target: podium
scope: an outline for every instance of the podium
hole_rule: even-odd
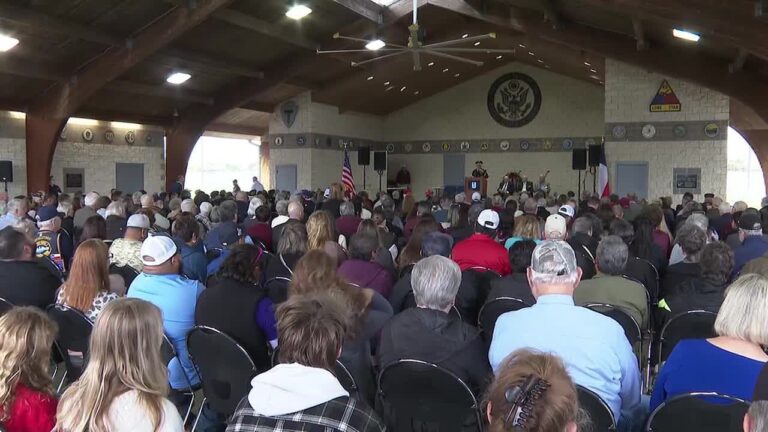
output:
[[[467,203],[471,203],[472,199],[471,199],[473,192],[479,192],[483,197],[487,197],[487,178],[481,177],[466,177],[464,185],[464,191]]]

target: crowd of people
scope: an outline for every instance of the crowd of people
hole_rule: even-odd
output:
[[[109,192],[70,196],[59,191],[10,198],[0,194],[0,298],[13,307],[0,318],[0,424],[8,432],[183,431],[189,396],[183,391],[202,382],[188,351],[187,336],[195,326],[210,326],[231,337],[248,353],[258,371],[236,412],[226,417],[206,404],[197,411],[198,430],[231,432],[315,430],[392,431],[392,410],[377,395],[377,372],[405,358],[436,364],[463,382],[482,404],[482,420],[490,431],[590,431],[590,414],[579,404],[579,388],[589,390],[605,403],[619,431],[640,431],[651,412],[674,397],[692,392],[715,392],[753,403],[743,423],[746,432],[764,431],[768,416],[768,221],[768,198],[760,210],[739,202],[731,205],[708,193],[700,203],[687,194],[674,209],[669,197],[650,202],[636,197],[514,194],[433,196],[418,202],[410,191],[397,200],[385,193],[349,195],[338,182],[324,190],[289,192],[264,189],[255,177],[252,191],[186,191],[181,177],[170,194]],[[75,309],[94,324],[83,372],[57,395],[49,368],[58,326],[43,311],[50,305]],[[626,327],[594,305],[621,311],[652,342],[670,321],[686,312],[703,310],[717,314],[711,339],[682,339],[663,362],[656,361],[626,336]],[[512,298],[518,304],[487,325],[483,309],[487,304]],[[166,335],[178,356],[164,365],[160,348]],[[340,362],[356,384],[351,390],[336,373]]]

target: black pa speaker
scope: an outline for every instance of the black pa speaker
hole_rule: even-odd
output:
[[[360,147],[358,150],[358,165],[365,166],[371,165],[370,164],[370,147]]]
[[[590,167],[598,167],[600,164],[600,157],[601,145],[590,145],[589,148],[589,159],[588,157]]]
[[[586,170],[587,166],[587,148],[574,148],[572,151],[572,170]]]
[[[2,160],[0,163],[0,182],[13,182],[13,168],[12,161],[6,160]]]
[[[385,171],[387,168],[387,152],[374,152],[374,171]]]

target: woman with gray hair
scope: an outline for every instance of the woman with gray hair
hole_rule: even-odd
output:
[[[126,214],[126,210],[123,201],[113,201],[107,206],[105,216],[107,235],[107,240],[110,241],[123,237],[125,230],[127,221]]]
[[[677,395],[692,392],[715,392],[750,401],[759,375],[768,360],[768,356],[762,349],[768,345],[768,279],[759,275],[750,274],[743,276],[737,280],[727,289],[725,299],[719,311],[715,324],[715,330],[718,336],[710,339],[687,339],[679,342],[662,368],[656,380],[651,398],[650,409],[654,409],[664,401]]]
[[[408,309],[395,316],[383,327],[379,348],[379,363],[383,366],[403,358],[415,359],[437,364],[449,370],[470,386],[475,394],[481,394],[491,374],[486,351],[476,328],[469,325],[450,313],[454,305],[461,281],[461,272],[459,266],[448,258],[438,255],[434,255],[423,259],[415,265],[411,277],[413,292],[417,307]]]

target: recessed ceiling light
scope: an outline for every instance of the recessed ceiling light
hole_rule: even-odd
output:
[[[475,41],[474,46],[479,46],[480,44],[479,40],[478,42],[476,42]]]
[[[536,61],[539,63],[544,63],[543,60],[539,59]]]
[[[312,9],[304,5],[300,4],[296,4],[289,8],[287,12],[286,11],[286,16],[290,18],[295,20],[299,20],[305,17],[311,13]]]
[[[464,34],[463,34],[461,38],[464,39],[466,39],[469,35],[470,34],[466,33]]]
[[[373,51],[376,51],[386,46],[385,42],[379,39],[376,39],[369,42],[365,45],[366,49]]]
[[[454,73],[454,77],[458,78],[459,76],[460,78],[460,73],[456,73],[455,75]]]
[[[434,66],[435,63],[434,62],[430,62],[429,64],[428,62],[428,66]]]
[[[367,77],[367,80],[370,81],[374,79],[374,76],[371,76]]]
[[[499,60],[503,58],[503,56],[501,55],[499,55],[495,57],[497,58],[495,59]]]
[[[694,42],[698,42],[701,36],[697,34],[689,31],[678,29],[673,29],[673,36],[686,40]]]
[[[419,95],[420,94],[420,90],[419,92],[418,90],[414,92],[414,95]]]
[[[174,72],[167,77],[166,80],[169,84],[179,85],[185,82],[191,78],[191,75],[187,73],[181,72]]]
[[[527,53],[532,56],[536,55],[535,54],[534,52],[530,51]]]
[[[590,69],[590,72],[595,73],[597,73],[597,70],[593,69]]]
[[[404,92],[406,90],[406,86],[402,86],[404,87],[401,87],[400,92]]]
[[[586,66],[591,66],[591,63],[585,61],[584,64]]]
[[[388,7],[389,6],[397,0],[372,0],[373,2],[382,6]]]
[[[384,81],[384,86],[388,86],[390,85],[390,81],[386,81],[385,83]]]
[[[599,81],[600,84],[604,84],[604,82],[603,81]]]
[[[526,45],[522,44],[519,44],[519,47],[524,48],[526,48]]]
[[[446,68],[441,71],[444,73],[450,71],[448,70],[450,69]]]
[[[18,44],[19,40],[15,38],[8,36],[0,34],[0,52],[7,52]]]

